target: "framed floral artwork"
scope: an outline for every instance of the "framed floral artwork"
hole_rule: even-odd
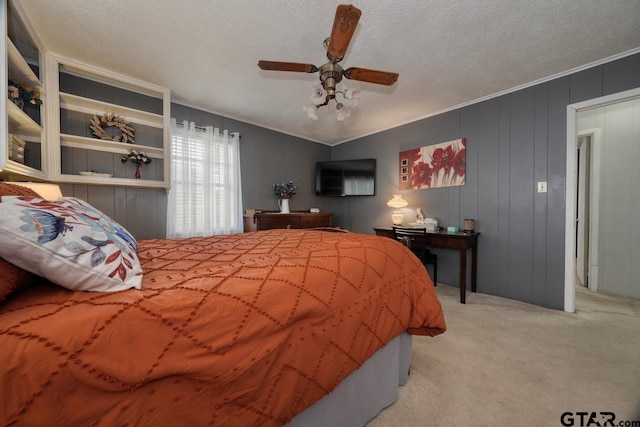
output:
[[[459,139],[400,152],[399,157],[399,190],[435,188],[465,185],[466,175],[466,138]]]

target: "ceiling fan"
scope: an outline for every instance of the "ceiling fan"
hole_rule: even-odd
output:
[[[399,75],[395,73],[355,67],[344,69],[339,65],[345,55],[361,15],[361,11],[352,5],[339,5],[337,9],[330,38],[325,39],[324,44],[329,61],[320,67],[310,64],[261,60],[257,63],[260,69],[274,71],[286,71],[312,73],[318,72],[321,84],[324,90],[312,96],[312,100],[322,101],[321,95],[325,101],[319,104],[313,103],[313,107],[306,109],[309,117],[317,120],[316,109],[329,104],[329,100],[335,100],[338,93],[349,99],[351,95],[335,89],[344,76],[348,79],[390,86],[396,82]],[[342,110],[344,105],[336,100],[336,111]],[[343,120],[345,115],[338,114],[338,120]]]

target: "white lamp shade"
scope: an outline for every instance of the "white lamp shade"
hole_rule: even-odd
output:
[[[402,196],[398,194],[394,194],[392,199],[387,202],[387,206],[397,209],[399,209],[407,206],[408,204],[407,200],[402,199]]]
[[[313,88],[312,93],[310,97],[311,102],[315,105],[319,104],[324,102],[327,94],[323,87],[320,85],[318,85]]]
[[[317,111],[317,107],[314,105],[309,105],[311,106],[307,106],[303,107],[303,109],[306,113],[308,118],[312,120],[317,120],[318,118]]]

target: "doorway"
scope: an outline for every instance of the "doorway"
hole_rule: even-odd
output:
[[[595,286],[598,287],[597,276],[593,270],[598,263],[594,253],[598,253],[594,245],[593,233],[590,234],[578,225],[580,199],[579,190],[580,182],[579,171],[580,157],[586,156],[587,152],[578,151],[579,144],[588,144],[583,137],[587,137],[590,131],[578,132],[578,116],[579,112],[640,98],[640,88],[635,89],[574,104],[567,106],[567,143],[566,176],[565,255],[565,311],[575,312],[576,285],[578,281],[578,267],[579,251],[582,251],[582,261],[587,263],[587,283],[594,287],[594,278],[596,278]],[[592,207],[598,205],[594,189],[599,180],[591,179],[589,183],[590,189],[590,203]],[[598,144],[593,142],[597,139],[591,136],[591,156],[598,148]],[[597,224],[591,209],[587,215],[589,216],[588,223]],[[595,226],[591,227],[583,220],[587,230],[599,228]],[[585,172],[584,163],[587,161],[583,158],[583,165],[582,174],[584,179]],[[590,135],[597,135],[597,130],[593,129]],[[587,244],[587,255],[583,253]],[[579,238],[583,249],[578,245]],[[586,202],[584,195],[582,203]],[[581,271],[584,276],[583,265]],[[593,176],[593,167],[590,174]],[[584,208],[582,214],[588,209]],[[578,237],[581,232],[583,237]]]
[[[597,292],[599,275],[598,264],[599,257],[600,209],[600,192],[601,178],[600,171],[601,167],[600,160],[602,150],[601,131],[598,127],[577,132],[577,151],[576,155],[577,179],[576,206],[577,207],[575,252],[576,262],[576,284]]]
[[[576,230],[576,268],[577,284],[590,289],[590,253],[589,249],[590,225],[590,215],[591,205],[590,201],[591,181],[591,157],[592,135],[579,135],[577,145],[577,194],[576,199],[577,207]]]

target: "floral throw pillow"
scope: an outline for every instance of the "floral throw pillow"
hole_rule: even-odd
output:
[[[59,285],[72,290],[109,292],[141,287],[143,272],[136,254],[137,242],[127,231],[107,216],[82,200],[68,197],[52,201],[31,197],[11,197],[3,196],[0,205],[0,257],[30,272],[42,276]]]

